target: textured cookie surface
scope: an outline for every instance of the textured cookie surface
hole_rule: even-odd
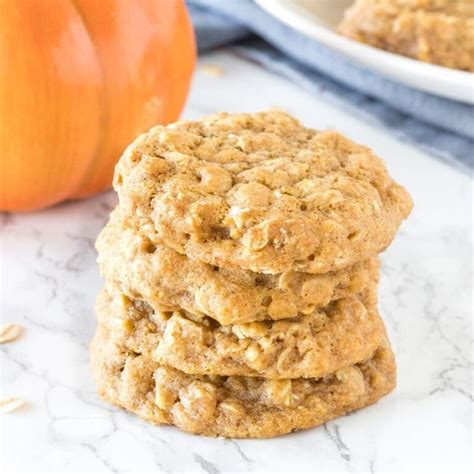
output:
[[[167,127],[156,127],[129,146],[116,167],[114,185],[119,195],[121,217],[127,226],[138,229],[154,243],[160,241],[193,259],[224,267],[232,266],[269,274],[282,273],[291,270],[322,273],[345,267],[366,259],[385,249],[391,242],[400,223],[410,212],[412,204],[408,193],[391,179],[382,161],[367,148],[356,144],[336,132],[320,132],[305,128],[289,115],[277,110],[252,114],[218,114],[200,121],[179,122]]]
[[[390,51],[424,61],[452,68],[474,71],[474,2],[470,0],[356,0],[353,6],[349,8],[338,28],[339,32],[353,39]]]
[[[310,314],[316,309],[325,307],[333,300],[357,294],[378,280],[379,264],[377,257],[340,270],[323,274],[312,274],[289,270],[283,274],[271,275],[260,274],[237,268],[222,268],[190,259],[161,243],[154,244],[138,229],[129,229],[120,221],[118,212],[114,211],[108,224],[102,231],[97,241],[100,268],[110,286],[117,288],[129,297],[146,301],[157,311],[183,309],[197,316],[208,315],[224,325],[257,321],[265,319],[278,319],[294,317],[301,313]]]
[[[265,438],[318,425],[336,417],[373,403],[393,389],[396,382],[396,370],[393,355],[388,345],[382,346],[367,360],[340,370],[325,378],[267,380],[255,377],[193,376],[159,364],[142,354],[138,354],[128,347],[126,342],[115,340],[109,332],[109,328],[100,324],[90,350],[93,372],[100,394],[104,399],[136,414],[149,422],[173,424],[185,431],[212,436]]]
[[[308,315],[276,322],[271,321],[222,326],[207,318],[194,321],[186,311],[164,312],[155,312],[148,304],[138,301],[133,302],[119,294],[112,296],[106,290],[98,296],[97,311],[100,323],[111,328],[112,338],[125,341],[130,349],[158,362],[192,374],[258,376],[269,378],[321,377],[371,356],[385,337],[384,327],[376,309],[375,286],[360,300],[355,297],[341,299],[327,308]]]

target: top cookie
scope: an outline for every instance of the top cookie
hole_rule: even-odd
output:
[[[281,273],[292,269],[312,273],[323,273],[350,265],[370,257],[386,248],[392,240],[400,223],[410,212],[412,204],[409,194],[391,179],[382,161],[366,147],[358,145],[334,131],[321,132],[305,128],[295,119],[280,110],[250,114],[218,114],[199,121],[178,122],[167,127],[155,127],[129,146],[115,169],[114,186],[119,195],[122,220],[129,226],[147,234],[152,241],[162,241],[177,251],[193,259],[220,266],[231,266],[270,274]]]

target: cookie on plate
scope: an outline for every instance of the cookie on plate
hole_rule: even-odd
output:
[[[267,275],[237,268],[223,268],[190,259],[160,242],[152,243],[140,229],[127,228],[120,220],[120,216],[117,209],[112,214],[109,222],[99,235],[96,245],[99,254],[98,263],[109,287],[117,288],[132,299],[144,300],[157,311],[170,311],[183,309],[197,316],[208,316],[225,325],[271,319],[275,320],[296,317],[301,313],[310,314],[316,309],[326,307],[331,301],[358,294],[370,285],[378,281],[379,263],[377,256],[349,267],[324,274],[312,274],[289,270],[283,274]]]
[[[389,51],[414,58],[422,61],[447,67],[469,71],[474,71],[474,2],[470,0],[357,0],[346,12],[342,21],[338,27],[338,32],[352,39]]]
[[[93,374],[102,398],[139,416],[149,422],[172,424],[185,431],[210,436],[221,436],[239,438],[265,438],[315,426],[352,411],[372,404],[392,390],[396,383],[396,368],[392,351],[386,341],[367,359],[339,370],[323,378],[267,379],[255,377],[229,377],[188,375],[181,371],[161,365],[150,358],[127,347],[126,341],[114,339],[108,327],[100,324],[91,347],[91,357]]]
[[[303,127],[296,119],[283,112],[276,110],[251,114],[218,114],[199,121],[182,121],[166,127],[155,127],[129,146],[116,167],[114,186],[119,195],[119,211],[124,224],[139,231],[153,243],[161,242],[190,258],[221,267],[234,267],[267,274],[276,274],[293,270],[314,273],[323,273],[346,267],[367,259],[382,251],[390,244],[401,222],[410,212],[412,204],[409,194],[390,177],[382,161],[368,148],[357,144],[333,131],[321,132]]]

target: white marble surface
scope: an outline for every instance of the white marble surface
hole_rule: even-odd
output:
[[[89,372],[88,345],[95,327],[94,298],[102,284],[95,262],[94,239],[117,200],[111,192],[77,203],[64,204],[43,212],[1,216],[1,321],[19,323],[25,327],[24,335],[16,342],[0,346],[1,379],[0,397],[17,395],[28,401],[28,407],[0,418],[0,465],[2,472],[25,471],[70,472],[128,472],[132,471],[221,473],[273,471],[420,472],[457,472],[470,470],[472,459],[471,339],[472,335],[472,250],[471,241],[472,183],[470,178],[400,142],[380,130],[351,117],[325,102],[323,95],[310,96],[293,85],[223,51],[205,58],[204,63],[221,64],[225,73],[217,78],[198,71],[184,116],[194,117],[219,110],[240,111],[279,106],[301,118],[307,125],[320,128],[332,127],[372,147],[385,159],[392,174],[412,192],[416,208],[391,248],[383,256],[383,276],[380,289],[381,308],[397,355],[399,367],[399,385],[395,392],[374,406],[312,430],[265,441],[209,439],[184,434],[171,427],[153,427],[98,400]]]

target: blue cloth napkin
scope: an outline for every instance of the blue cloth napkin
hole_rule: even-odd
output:
[[[271,16],[251,0],[187,0],[196,32],[199,50],[203,52],[226,45],[232,46],[243,56],[259,63],[266,68],[284,76],[311,92],[325,91],[324,96],[352,113],[386,128],[401,139],[405,139],[423,148],[433,155],[469,172],[474,171],[474,108],[467,104],[439,97],[413,89],[372,72],[332,50],[296,31]]]

